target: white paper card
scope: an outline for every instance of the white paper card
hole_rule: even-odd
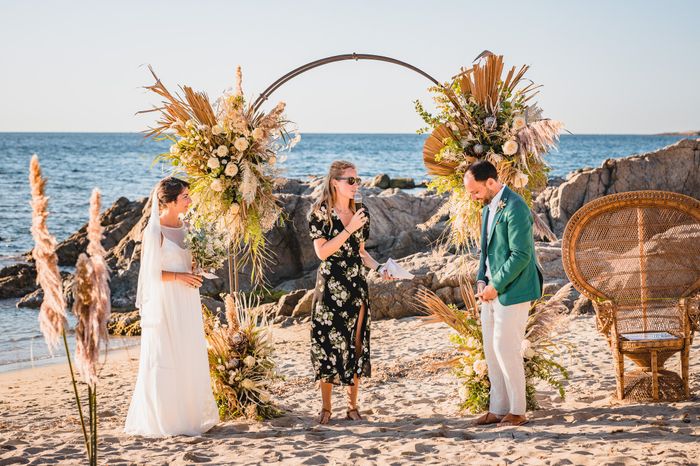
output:
[[[381,266],[378,272],[381,274],[386,270],[393,278],[400,279],[404,279],[409,280],[414,278],[414,275],[407,271],[398,264],[393,259],[389,258],[384,265]]]

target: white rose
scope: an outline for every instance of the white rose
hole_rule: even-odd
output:
[[[524,352],[523,357],[527,359],[532,359],[530,358],[534,357],[535,353],[534,349],[530,348],[529,348]]]
[[[174,144],[170,146],[170,152],[172,155],[176,155],[179,151],[178,145]]]
[[[275,165],[277,160],[275,156],[271,156],[268,160],[268,162],[270,166],[274,166]]]
[[[466,387],[467,386],[461,385],[458,390],[459,395],[461,399],[466,399],[468,395],[468,391]]]
[[[474,371],[479,377],[483,377],[487,374],[488,370],[488,367],[486,361],[482,359],[481,359],[474,361],[473,367]]]
[[[484,146],[481,144],[476,144],[473,148],[475,154],[478,155],[482,154],[484,151]]]
[[[254,366],[256,362],[256,358],[250,355],[243,360],[243,361],[246,366],[250,368]]]
[[[490,152],[487,157],[492,163],[496,164],[500,163],[503,159],[503,157],[499,154],[493,153],[495,152]]]
[[[236,164],[234,163],[229,163],[226,167],[225,171],[225,175],[229,177],[233,177],[237,174],[239,170]]]
[[[516,141],[514,140],[508,140],[502,147],[503,153],[506,155],[512,155],[516,153],[518,149],[518,145]]]
[[[217,124],[212,127],[212,134],[215,135],[219,135],[224,133],[224,131],[223,127]]]
[[[513,119],[513,130],[518,131],[526,127],[526,120],[522,116],[518,116]]]
[[[529,176],[525,174],[519,171],[518,171],[515,176],[513,180],[513,186],[517,188],[522,188],[526,186],[529,180]]]
[[[253,390],[257,387],[256,386],[255,382],[247,378],[241,382],[241,386],[245,389],[249,390]]]
[[[244,138],[242,137],[238,137],[234,143],[234,147],[239,151],[242,152],[246,150],[249,146],[249,145],[248,141]]]
[[[219,192],[223,191],[223,185],[219,179],[216,179],[211,183],[210,188],[214,191]]]
[[[228,155],[229,151],[227,146],[223,145],[220,145],[216,150],[216,154],[220,157],[224,157]]]
[[[252,133],[252,135],[255,140],[259,140],[264,138],[265,137],[265,133],[263,129],[261,128],[255,128]]]
[[[211,169],[216,169],[220,167],[220,163],[217,157],[210,157],[207,162],[207,166]]]

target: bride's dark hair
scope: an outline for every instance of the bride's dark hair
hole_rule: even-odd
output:
[[[159,183],[156,189],[160,208],[163,207],[168,203],[176,201],[178,196],[186,189],[189,188],[189,183],[181,179],[170,176],[163,179]]]

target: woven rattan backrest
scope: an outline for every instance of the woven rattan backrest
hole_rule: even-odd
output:
[[[664,301],[675,301],[700,288],[700,201],[680,194],[660,191],[637,191],[610,195],[599,198],[583,206],[569,221],[564,232],[562,255],[564,268],[573,285],[583,294],[593,300],[610,300],[633,313],[645,305],[652,314],[655,308],[663,315]]]

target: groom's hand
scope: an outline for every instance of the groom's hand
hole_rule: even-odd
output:
[[[480,301],[485,302],[495,300],[498,294],[495,288],[491,285],[486,285],[483,290],[475,295]]]

